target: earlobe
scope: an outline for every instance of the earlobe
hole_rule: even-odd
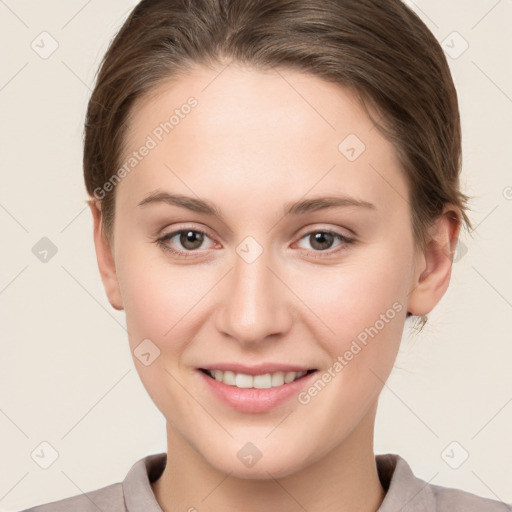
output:
[[[409,294],[408,309],[413,315],[420,316],[428,314],[438,303],[446,292],[450,282],[454,251],[458,240],[461,223],[460,212],[453,206],[447,205],[440,217],[436,220],[429,233],[430,239],[425,250],[418,254],[415,277],[411,291]]]
[[[88,200],[88,202],[93,218],[93,234],[97,261],[100,274],[108,300],[114,309],[119,310],[123,310],[122,301],[116,270],[114,257],[112,249],[105,236],[103,230],[102,222],[101,203],[95,199]]]

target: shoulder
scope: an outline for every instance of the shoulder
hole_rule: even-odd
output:
[[[406,460],[396,454],[380,454],[375,457],[380,480],[387,492],[378,512],[395,512],[399,510],[406,512],[512,512],[512,505],[500,501],[482,497],[464,490],[429,483],[415,475]]]
[[[125,512],[122,483],[116,483],[87,493],[72,496],[61,500],[39,505],[19,512],[98,512],[98,510],[112,512]]]
[[[438,512],[478,512],[482,511],[489,512],[512,512],[512,506],[497,500],[485,498],[463,490],[444,486],[430,484],[429,486],[435,498]]]
[[[115,483],[92,491],[75,495],[61,500],[35,506],[19,512],[120,512],[144,510],[160,510],[150,483],[158,479],[166,465],[167,456],[164,452],[148,455],[134,463],[122,482]]]

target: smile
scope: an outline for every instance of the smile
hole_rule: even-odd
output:
[[[310,385],[318,370],[309,370],[302,368],[288,368],[284,371],[278,370],[276,365],[266,365],[268,368],[242,368],[248,373],[243,373],[240,368],[234,368],[241,365],[230,364],[231,369],[224,368],[223,370],[217,369],[213,366],[209,369],[197,368],[196,374],[200,377],[200,381],[216,400],[228,407],[245,413],[260,413],[269,412],[277,406],[283,405]]]
[[[246,389],[254,388],[255,389],[265,389],[282,386],[295,381],[316,370],[301,371],[299,372],[291,371],[286,372],[280,371],[272,373],[268,373],[257,375],[250,375],[242,373],[237,373],[232,371],[212,370],[200,369],[205,373],[212,378],[229,386]]]

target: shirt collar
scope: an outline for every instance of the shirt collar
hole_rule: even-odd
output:
[[[397,454],[378,454],[376,457],[377,470],[382,484],[387,491],[384,499],[377,512],[436,512],[435,498],[430,485],[423,480],[416,477],[413,473],[408,463],[401,457]]]
[[[166,464],[167,455],[164,451],[163,453],[149,455],[138,461],[132,466],[122,484],[126,508],[128,512],[138,512],[142,510],[146,512],[163,512],[155,497],[150,483],[154,481],[162,474]]]
[[[426,481],[416,478],[407,462],[397,454],[379,454],[375,457],[379,477],[383,486],[386,490],[386,495],[377,512],[436,512],[435,500],[430,486]],[[148,512],[162,512],[152,490],[151,483],[158,479],[165,467],[168,454],[164,452],[147,456],[135,463],[130,470],[122,483],[126,507],[128,512],[137,512],[141,510]]]

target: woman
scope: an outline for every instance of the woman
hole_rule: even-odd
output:
[[[94,239],[101,278],[112,307],[125,311],[131,351],[144,387],[167,420],[167,453],[151,455],[135,463],[123,482],[29,510],[178,511],[251,510],[364,511],[504,511],[510,506],[463,491],[429,484],[415,477],[406,461],[397,454],[373,454],[373,433],[379,395],[393,367],[407,317],[425,318],[448,290],[454,249],[462,226],[472,227],[466,212],[467,197],[460,191],[461,135],[456,91],[441,47],[420,19],[399,0],[152,0],[139,3],[112,42],[102,64],[88,110],[85,131],[84,172],[94,223]]]

